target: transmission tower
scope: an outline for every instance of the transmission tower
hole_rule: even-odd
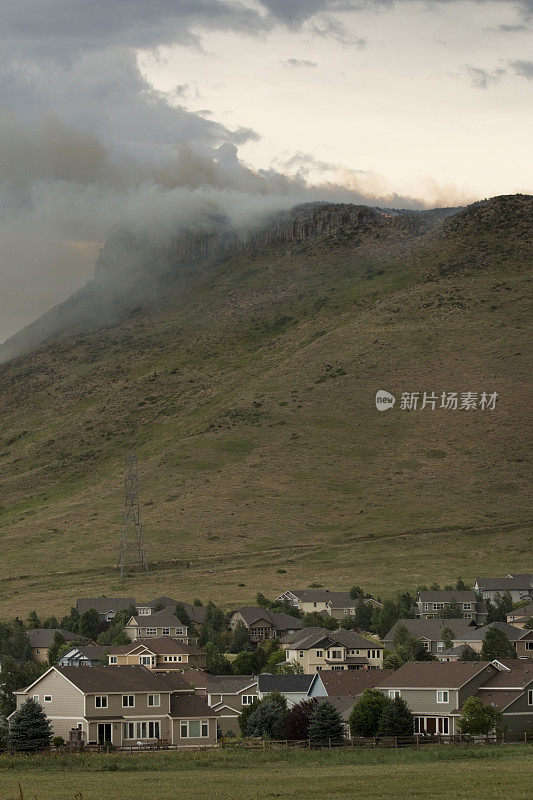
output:
[[[117,567],[123,577],[126,573],[135,571],[148,572],[148,565],[146,560],[142,529],[138,496],[138,462],[137,455],[133,452],[126,454],[125,477],[125,496],[121,542]]]

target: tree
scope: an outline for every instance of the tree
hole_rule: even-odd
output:
[[[524,625],[524,628],[527,629],[533,629],[533,617],[530,616],[526,621]]]
[[[240,619],[235,627],[233,634],[232,652],[239,653],[239,652],[252,649],[251,639],[249,630]]]
[[[53,642],[48,651],[48,664],[51,666],[55,665],[57,661],[60,648],[66,644],[66,640],[63,634],[58,631],[55,631],[54,634]]]
[[[309,738],[309,727],[312,716],[318,705],[318,701],[315,697],[294,705],[287,713],[285,717],[284,732],[284,737],[293,740],[303,740]]]
[[[32,649],[23,623],[20,619],[16,618],[10,624],[0,624],[0,653],[4,656],[11,656],[16,659],[25,660],[32,660]]]
[[[183,603],[179,601],[176,605],[174,613],[177,618],[181,621],[184,626],[190,626],[191,622],[190,618],[187,612]]]
[[[496,595],[493,602],[489,601],[486,601],[488,609],[487,619],[487,623],[496,622],[505,622],[507,615],[513,608],[513,604],[511,596],[509,592],[505,592],[503,595],[497,594]]]
[[[472,661],[480,661],[480,656],[473,648],[468,645],[465,645],[462,650],[458,660],[463,662]]]
[[[293,659],[293,660],[282,662],[279,665],[277,670],[278,674],[303,674],[304,670],[303,665],[297,661]]]
[[[487,660],[491,661],[498,658],[506,658],[513,659],[517,657],[515,649],[504,632],[496,627],[492,627],[487,632],[484,639],[481,652],[482,660]]]
[[[203,604],[201,600],[197,598],[196,597],[193,601],[193,606],[198,607],[203,607]]]
[[[34,610],[29,613],[28,618],[28,629],[37,629],[41,627],[41,623],[37,614],[35,610]]]
[[[314,611],[309,613],[304,614],[303,619],[304,625],[307,627],[319,627],[331,630],[337,629],[338,625],[338,621],[326,614],[322,615],[320,612]]]
[[[276,650],[269,656],[268,660],[263,669],[264,672],[274,674],[278,673],[279,666],[286,662],[286,652],[283,650]]]
[[[452,597],[452,599],[449,603],[445,603],[442,609],[439,610],[437,617],[441,619],[463,619],[463,612],[462,607],[456,599]]]
[[[45,618],[42,622],[42,628],[47,629],[52,629],[59,628],[59,622],[55,616],[55,615]]]
[[[32,698],[28,698],[12,717],[10,727],[10,746],[16,750],[27,751],[34,751],[49,748],[51,737],[51,724],[39,703]]]
[[[221,652],[214,642],[207,642],[204,648],[204,651],[206,655],[206,667],[208,672],[212,674],[232,674],[232,669],[231,664],[225,656]]]
[[[363,589],[357,585],[354,585],[349,591],[349,593],[350,597],[354,600],[362,600],[365,596]]]
[[[243,737],[248,736],[247,731],[248,719],[258,706],[265,701],[256,699],[252,703],[248,705],[243,707],[238,719],[238,723]]]
[[[457,591],[467,591],[470,589],[469,588],[461,578],[459,578],[456,583],[456,587],[455,587]]]
[[[253,736],[271,739],[279,739],[283,737],[284,731],[285,718],[287,711],[287,700],[279,693],[272,693],[263,699],[249,716],[247,722],[246,730],[248,736]]]
[[[365,689],[361,697],[354,705],[349,718],[349,723],[352,736],[357,737],[372,737],[378,734],[379,721],[384,708],[392,701],[380,691],[376,689]]]
[[[104,626],[97,611],[94,609],[89,609],[81,614],[78,625],[78,631],[80,635],[90,639],[95,639],[102,630]]]
[[[266,597],[263,593],[259,592],[256,594],[255,603],[256,601],[256,606],[264,608],[270,608],[271,604],[271,603]]]
[[[396,604],[393,600],[389,599],[384,602],[382,607],[376,607],[373,612],[372,619],[372,629],[382,638],[386,635],[400,617],[400,613]]]
[[[385,705],[379,719],[378,728],[378,732],[380,736],[412,736],[414,731],[414,719],[404,699],[400,697],[396,697]]]
[[[455,633],[449,626],[444,626],[441,632],[441,638],[444,644],[446,649],[449,649],[453,647],[453,640],[455,637]]]
[[[461,733],[476,735],[489,733],[500,726],[503,717],[502,713],[492,706],[484,706],[481,700],[476,697],[471,696],[464,702],[462,713],[458,720],[458,726]]]
[[[200,628],[199,639],[199,645],[203,647],[208,642],[213,642],[220,646],[222,642],[222,633],[226,631],[227,627],[227,621],[224,612],[220,609],[211,601],[207,605],[205,618]]]
[[[6,717],[14,711],[16,707],[16,703],[14,692],[23,689],[27,687],[48,669],[48,665],[45,663],[28,662],[20,663],[11,656],[4,656],[2,662],[2,669],[0,687],[0,716]]]
[[[361,598],[357,602],[355,609],[355,615],[354,619],[355,625],[358,629],[367,631],[370,630],[372,620],[373,610],[372,606],[366,603]]]
[[[337,743],[342,742],[344,735],[344,728],[340,714],[330,701],[326,699],[320,701],[311,716],[308,731],[308,738],[313,742],[318,744],[323,743]]]
[[[61,623],[59,627],[70,631],[74,633],[79,633],[79,621],[80,615],[75,607],[71,607],[70,614],[62,618]]]

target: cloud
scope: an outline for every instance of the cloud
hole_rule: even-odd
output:
[[[528,80],[533,79],[533,61],[529,60],[522,60],[518,59],[516,60],[512,60],[508,62],[510,67],[514,70],[515,74]]]
[[[473,87],[479,89],[487,89],[490,84],[497,83],[505,73],[506,71],[500,68],[490,71],[485,69],[467,65],[466,70],[470,78]]]
[[[311,24],[311,29],[316,35],[326,39],[331,39],[346,47],[355,47],[361,49],[366,46],[366,39],[357,37],[345,28],[346,27],[334,17],[329,15],[323,15]]]
[[[302,60],[294,58],[290,58],[280,62],[283,66],[301,68],[301,67],[308,68],[312,68],[317,66],[317,62],[309,60]]]
[[[517,24],[513,25],[505,24],[501,24],[492,30],[502,33],[515,33],[524,32],[528,30],[528,26],[524,24]]]

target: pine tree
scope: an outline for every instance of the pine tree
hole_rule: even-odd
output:
[[[378,725],[378,734],[381,736],[394,736],[405,737],[413,735],[414,727],[414,722],[413,717],[404,699],[400,697],[395,697],[391,702],[384,706]]]
[[[485,636],[482,647],[481,656],[483,660],[491,661],[498,658],[506,658],[513,659],[517,657],[515,649],[504,632],[498,628],[494,627],[488,630]]]
[[[479,661],[480,657],[478,653],[469,645],[465,645],[462,650],[458,660],[463,662],[470,661]]]
[[[278,693],[273,693],[265,698],[252,712],[247,719],[246,730],[248,736],[252,736],[270,739],[279,739],[283,737],[285,725],[285,719],[287,712],[287,706],[286,699]]]
[[[34,751],[49,748],[51,737],[51,725],[39,703],[32,698],[28,698],[22,706],[16,711],[11,720],[10,729],[10,746],[16,750],[25,751]]]
[[[322,700],[318,704],[311,717],[308,732],[308,736],[311,741],[318,744],[336,743],[342,742],[344,735],[344,728],[340,714],[330,701],[326,700]]]

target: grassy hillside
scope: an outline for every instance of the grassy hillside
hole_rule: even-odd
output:
[[[356,582],[384,595],[401,586],[531,568],[527,532],[525,410],[527,370],[528,225],[531,218],[531,197],[497,198],[427,225],[411,215],[372,219],[363,229],[341,229],[294,244],[273,244],[166,276],[163,294],[132,307],[119,322],[96,331],[64,337],[0,366],[0,533],[3,542],[0,569],[0,617],[38,607],[44,612],[66,608],[79,593],[128,593],[143,597],[163,593],[189,598],[248,601],[259,588],[267,594],[315,582],[339,589]],[[124,449],[134,444],[139,455],[141,501],[148,557],[156,567],[150,575],[120,580],[113,571],[120,537]],[[495,411],[399,410],[400,392],[499,392]],[[378,388],[393,392],[398,399],[394,410],[377,413],[373,399]]]

